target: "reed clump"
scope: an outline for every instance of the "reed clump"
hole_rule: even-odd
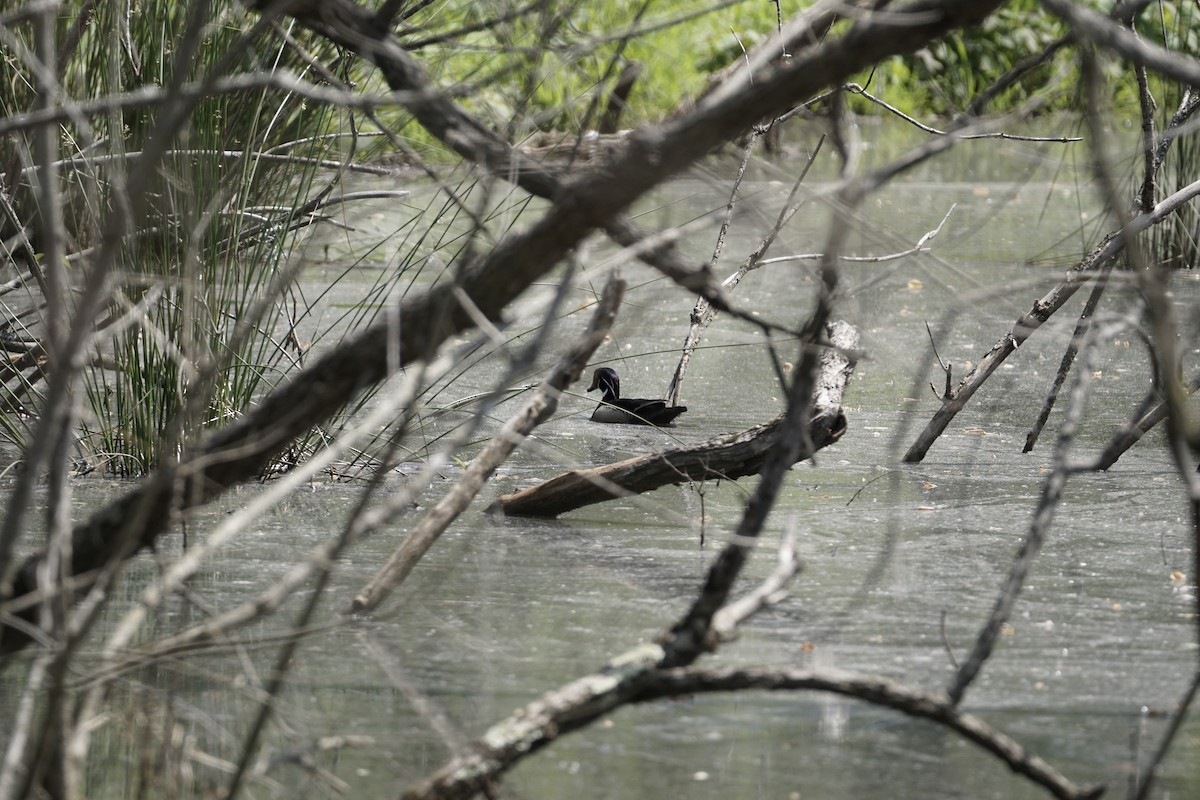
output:
[[[286,70],[316,82],[339,58],[331,46],[302,55],[281,36],[256,32],[236,7],[222,8],[214,19],[190,18],[187,4],[147,0],[131,15],[123,3],[67,3],[59,20],[58,51],[61,98],[70,111],[61,127],[60,194],[70,303],[75,301],[91,258],[99,251],[115,217],[127,220],[104,291],[103,312],[91,322],[68,313],[75,324],[91,324],[90,362],[82,374],[75,470],[102,469],[119,476],[140,475],[181,446],[184,433],[229,420],[304,358],[297,328],[307,308],[296,294],[296,249],[313,214],[305,205],[338,183],[340,172],[322,168],[343,159],[341,139],[319,135],[340,125],[336,106],[311,103],[271,82],[245,77]],[[4,238],[15,243],[4,266],[5,299],[0,326],[9,336],[10,363],[0,388],[0,434],[17,452],[26,445],[54,353],[47,343],[47,302],[42,281],[46,231],[41,224],[34,159],[23,137],[0,140],[0,158],[13,201],[2,223]],[[189,115],[177,129],[155,174],[134,194],[127,185],[138,159],[172,114]],[[30,73],[0,86],[0,115],[17,120],[33,106],[35,81]],[[236,76],[248,82],[247,90],[188,93],[189,89],[217,85]],[[11,33],[32,50],[30,26],[14,26]],[[140,91],[144,101],[121,102]]]

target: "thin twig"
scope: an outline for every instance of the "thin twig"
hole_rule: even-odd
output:
[[[1052,471],[1045,481],[1033,520],[1006,579],[996,598],[991,614],[979,632],[974,646],[966,661],[958,668],[947,690],[947,694],[953,704],[958,705],[990,655],[1005,623],[1010,616],[1049,530],[1071,470],[1068,457],[1092,378],[1090,364],[1096,346],[1095,337],[1090,337],[1081,349],[1081,363],[1054,449]]]
[[[624,293],[624,282],[614,276],[610,280],[586,334],[559,362],[535,393],[505,424],[471,463],[456,485],[411,528],[403,544],[392,553],[384,567],[355,595],[350,612],[365,613],[375,608],[400,585],[420,559],[453,521],[467,506],[494,471],[538,425],[551,417],[557,408],[559,394],[580,376],[589,359],[609,331]]]
[[[926,320],[925,325],[930,342],[932,350],[945,377],[945,387],[939,399],[946,400],[951,399],[952,395],[952,365],[943,362],[937,350],[935,340],[929,323]],[[930,387],[937,396],[937,391],[931,383]]]
[[[733,291],[745,275],[770,261],[763,258],[787,222],[791,220],[803,204],[795,202],[795,197],[813,165],[826,137],[822,135],[814,147],[798,177],[793,183],[791,190],[773,226],[735,272],[722,282],[721,287],[725,292]],[[705,332],[718,313],[718,307],[702,296],[697,301],[691,313],[691,325],[683,346],[680,359],[667,390],[666,394],[671,405],[680,405],[682,400],[682,384],[688,365]],[[736,187],[730,196],[728,211],[710,261],[710,269],[715,267],[721,253],[736,194]],[[743,177],[754,144],[762,133],[762,129],[756,128],[745,150],[745,156],[739,169],[738,182]]]
[[[1038,416],[1026,436],[1023,452],[1031,452],[1053,409],[1060,391],[1076,357],[1079,345],[1085,339],[1091,324],[1093,315],[1108,284],[1108,278],[1115,262],[1110,260],[1100,269],[1099,274],[1095,276],[1093,288],[1081,312],[1071,339],[1068,344],[1051,387],[1044,401]]]
[[[787,597],[787,588],[804,566],[796,554],[794,524],[782,535],[777,558],[777,566],[768,577],[752,591],[723,607],[713,618],[713,632],[723,642],[732,638],[738,626],[762,609],[777,604]]]

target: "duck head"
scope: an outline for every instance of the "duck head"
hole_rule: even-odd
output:
[[[600,388],[602,395],[602,399],[606,402],[612,402],[620,397],[620,385],[617,373],[613,368],[602,367],[595,370],[591,384],[587,391],[590,392]]]

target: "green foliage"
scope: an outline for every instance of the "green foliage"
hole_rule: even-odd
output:
[[[628,102],[622,124],[627,127],[660,119],[680,102],[702,90],[712,70],[721,67],[776,29],[776,11],[773,3],[754,1],[701,5],[681,0],[649,2],[545,3],[515,14],[518,3],[451,0],[416,17],[399,33],[401,41],[413,48],[441,87],[457,93],[466,108],[518,141],[536,131],[578,132],[595,126],[609,88],[626,62],[637,61],[645,66]],[[416,144],[437,147],[400,112],[384,115],[387,122]],[[470,29],[487,19],[507,18],[505,22],[476,31]],[[363,80],[378,85],[378,79],[364,73]]]
[[[453,0],[414,18],[401,40],[420,47],[419,54],[442,86],[460,92],[463,104],[517,141],[534,132],[554,130],[575,133],[594,127],[608,91],[624,63],[633,59],[645,65],[625,112],[624,126],[662,119],[682,101],[701,92],[711,76],[777,30],[776,6],[769,2],[715,3],[707,7],[675,0],[648,3],[547,3],[519,14],[513,2],[472,3]],[[911,115],[949,117],[961,112],[996,79],[1067,33],[1064,25],[1033,0],[1014,0],[975,28],[952,35],[912,55],[889,60],[856,81]],[[1032,71],[993,101],[988,110],[1001,113],[1035,101],[1044,112],[1078,109],[1078,72],[1073,59],[1058,58]],[[1150,40],[1178,39],[1173,46],[1183,48],[1200,35],[1172,21],[1190,13],[1190,6],[1178,3],[1155,4],[1164,21],[1143,19],[1139,31]],[[1136,95],[1118,64],[1111,74],[1120,108],[1136,108]],[[389,120],[419,143],[432,144],[424,134],[395,116]],[[862,98],[851,98],[853,111],[874,116],[882,111]],[[473,29],[486,19],[502,18],[511,15],[504,23]],[[797,12],[795,4],[784,4],[784,15]]]
[[[1066,29],[1056,18],[1042,11],[1036,0],[1013,0],[979,26],[952,34],[929,47],[889,63],[890,69],[877,76],[881,86],[889,90],[899,89],[921,104],[913,107],[895,102],[894,95],[887,94],[888,100],[910,112],[949,117],[961,112],[984,90],[1020,62],[1043,51],[1049,44],[1065,34]],[[1013,109],[1035,96],[1064,85],[1063,76],[1052,66],[1040,67],[995,99],[989,110],[1001,112]],[[1046,104],[1046,110],[1058,110],[1075,100],[1060,92]]]
[[[908,113],[950,117],[964,110],[978,95],[1016,65],[1043,52],[1048,45],[1067,34],[1067,29],[1059,20],[1043,11],[1036,0],[1014,0],[989,17],[982,25],[956,33],[909,56],[892,59],[871,76],[872,91]],[[1078,65],[1074,59],[1057,58],[1033,70],[991,102],[989,112],[1008,112],[1036,100],[1036,110],[1049,113],[1080,110]],[[1137,20],[1137,32],[1146,40],[1191,54],[1200,50],[1200,33],[1191,22],[1195,13],[1194,3],[1164,2],[1150,5]],[[1136,113],[1138,106],[1136,81],[1125,65],[1112,60],[1106,76],[1113,86],[1113,107],[1123,113]],[[855,111],[872,114],[875,110],[864,101],[855,101]],[[1156,91],[1171,91],[1170,83],[1151,78]],[[1095,10],[1107,12],[1109,3],[1088,2]]]

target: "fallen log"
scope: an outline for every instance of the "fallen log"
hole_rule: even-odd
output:
[[[665,485],[708,480],[735,479],[759,472],[767,455],[777,444],[782,420],[781,416],[738,433],[724,434],[697,445],[638,456],[603,466],[567,472],[540,484],[498,498],[489,510],[515,516],[553,517],[578,508],[616,498],[647,492]],[[802,450],[797,461],[805,460],[822,448],[837,441],[846,430],[847,422],[842,407],[842,397],[855,363],[858,332],[846,322],[835,322],[828,326],[829,347],[822,355],[814,393],[813,415],[809,425],[808,446]]]

